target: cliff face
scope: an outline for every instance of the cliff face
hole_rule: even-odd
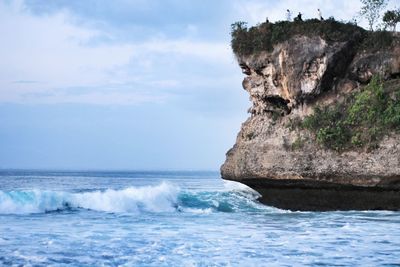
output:
[[[248,185],[261,193],[261,201],[267,204],[287,209],[304,210],[367,209],[400,209],[400,135],[394,131],[386,134],[372,150],[363,148],[338,150],[326,148],[316,141],[315,134],[301,127],[291,127],[292,121],[301,121],[308,116],[313,114],[317,107],[326,107],[338,102],[344,101],[368,83],[375,74],[393,83],[396,90],[400,90],[400,44],[396,39],[390,47],[372,52],[360,49],[354,41],[328,42],[318,36],[306,36],[296,35],[283,42],[274,45],[273,50],[247,55],[236,55],[245,77],[243,83],[244,89],[249,93],[252,106],[249,110],[251,116],[243,125],[233,148],[228,151],[226,160],[221,169],[223,179],[238,181]]]

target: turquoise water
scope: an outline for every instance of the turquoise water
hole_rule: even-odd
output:
[[[29,266],[303,266],[339,265],[352,266],[400,266],[400,212],[356,212],[291,212],[261,205],[256,201],[257,193],[239,184],[221,181],[217,172],[59,172],[37,171],[0,171],[0,265]]]

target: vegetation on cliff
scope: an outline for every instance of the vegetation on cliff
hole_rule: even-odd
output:
[[[300,88],[314,88],[316,93],[312,97],[326,92],[337,84],[337,79],[346,78],[365,84],[371,82],[356,92],[358,85],[352,88],[352,93],[346,93],[334,105],[314,107],[314,114],[294,123],[295,128],[306,129],[312,133],[318,143],[326,148],[341,151],[353,149],[375,149],[384,136],[394,131],[400,132],[400,79],[385,82],[376,76],[371,79],[372,75],[380,75],[386,79],[398,78],[397,63],[389,57],[395,57],[394,52],[400,43],[400,36],[386,30],[387,26],[394,29],[399,19],[397,11],[387,11],[383,19],[382,30],[373,31],[382,11],[387,4],[387,0],[361,0],[363,5],[359,14],[369,22],[370,30],[366,30],[351,22],[346,23],[337,21],[332,17],[324,20],[320,14],[318,19],[302,20],[301,13],[291,22],[289,9],[287,21],[265,22],[249,28],[245,22],[237,22],[231,25],[231,46],[245,73],[249,75],[243,86],[256,100],[251,114],[270,113],[274,122],[290,112],[299,103],[304,103],[308,95],[300,91],[301,97],[292,92],[299,92]],[[292,53],[279,53],[297,58],[297,53],[301,53],[301,59],[291,61],[290,68],[274,65],[274,60],[266,60],[268,67],[251,66],[251,62],[265,57],[256,57],[262,52],[281,51],[289,47],[293,48]],[[304,146],[307,136],[299,135],[292,145],[293,150]],[[335,55],[328,58],[326,53],[312,54],[314,47],[327,51],[334,51]],[[280,83],[283,79],[291,81],[289,89],[284,93]],[[345,43],[346,51],[337,52],[338,43]],[[318,81],[318,86],[307,82],[311,77]],[[318,71],[325,68],[320,64],[327,64],[323,78]],[[278,53],[272,53],[266,57],[276,57]],[[324,61],[320,60],[320,54],[324,55]],[[279,62],[284,61],[285,57],[281,56]],[[259,94],[260,90],[264,90],[263,95]],[[303,85],[296,81],[304,81]]]
[[[381,12],[387,5],[388,0],[360,0],[360,1],[363,5],[360,11],[360,15],[365,18],[368,22],[370,31],[373,31],[375,23],[377,22],[380,17]]]
[[[383,17],[383,22],[385,23],[385,27],[389,27],[394,33],[396,30],[396,26],[400,21],[400,8],[396,10],[390,10],[386,11]]]
[[[241,56],[245,56],[259,53],[263,51],[272,51],[274,46],[279,43],[283,42],[297,35],[312,37],[317,36],[322,38],[329,43],[336,42],[353,41],[362,49],[376,50],[390,46],[394,38],[390,32],[384,31],[378,31],[374,32],[365,30],[352,23],[345,23],[337,21],[332,18],[322,21],[317,19],[313,19],[302,21],[279,21],[275,23],[267,22],[248,28],[246,22],[237,22],[231,25],[231,46],[235,54]]]
[[[393,131],[400,131],[400,86],[398,81],[385,83],[379,77],[373,77],[370,83],[359,92],[353,94],[344,101],[331,106],[320,107],[316,107],[313,115],[307,117],[300,123],[300,127],[310,130],[314,135],[317,141],[326,148],[341,151],[349,149],[361,148],[370,149],[376,148],[382,138],[386,135]]]

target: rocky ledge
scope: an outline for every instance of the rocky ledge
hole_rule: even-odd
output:
[[[250,41],[250,48],[240,50],[240,42],[249,41],[234,33],[252,33],[253,38],[261,34],[270,41],[268,34],[271,24],[263,24],[249,29],[240,26],[233,31],[232,45],[240,67],[245,75],[243,87],[249,93],[252,106],[249,110],[250,116],[242,126],[234,147],[227,152],[225,162],[221,168],[222,178],[245,184],[261,193],[260,202],[280,208],[294,210],[400,210],[400,47],[399,36],[390,32],[390,43],[372,48],[365,47],[365,32],[356,26],[357,34],[351,34],[344,39],[334,40],[328,38],[323,34],[296,33],[273,43],[269,42],[267,48],[253,49]],[[370,120],[370,124],[363,124],[357,119],[371,113],[370,105],[361,101],[366,96],[357,96],[365,91],[373,77],[380,77],[380,86],[384,88],[387,98],[384,103],[395,103],[391,110],[390,126],[375,127],[375,122]],[[316,120],[316,116],[337,110],[334,117],[319,116],[320,121]],[[314,120],[314,128],[305,126],[305,122]],[[345,109],[350,119],[342,117]],[[390,108],[384,107],[378,112],[385,112]],[[358,107],[360,114],[354,113]],[[371,133],[366,138],[363,133]],[[364,93],[368,96],[374,93]]]

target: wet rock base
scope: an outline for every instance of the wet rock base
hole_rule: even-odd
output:
[[[341,185],[330,183],[313,181],[309,182],[290,180],[247,179],[240,181],[255,190],[261,194],[259,201],[264,204],[282,209],[297,211],[324,211],[347,210],[389,210],[396,211],[400,210],[400,190],[396,190],[376,187],[365,187],[346,185]]]

